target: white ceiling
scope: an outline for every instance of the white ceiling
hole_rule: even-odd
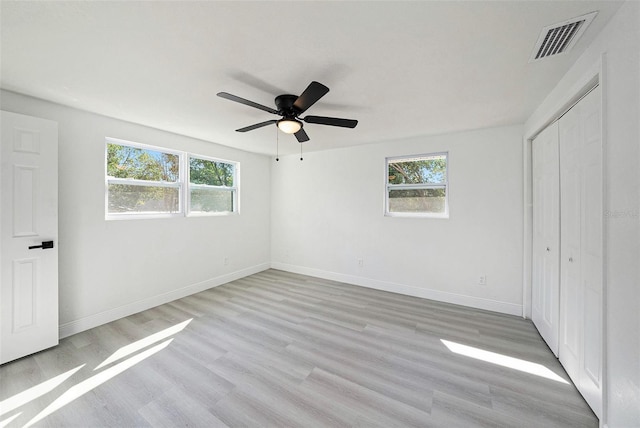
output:
[[[221,90],[273,107],[273,97],[283,93],[300,94],[313,79],[326,85],[332,90],[306,113],[360,120],[355,130],[308,124],[304,127],[312,140],[304,144],[304,151],[318,150],[524,122],[549,91],[620,6],[620,2],[607,1],[333,2],[214,2],[210,1],[96,2],[15,2],[1,1],[1,86],[5,89],[121,119],[254,152],[274,154],[276,131],[272,126],[241,134],[233,130],[277,117],[268,113],[216,97]],[[600,13],[571,52],[534,63],[527,62],[542,27],[595,10]],[[280,152],[293,153],[300,149],[293,135],[280,134]]]

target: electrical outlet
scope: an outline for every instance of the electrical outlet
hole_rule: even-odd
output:
[[[478,285],[482,285],[483,286],[487,284],[487,279],[486,275],[480,275],[479,278]]]
[[[358,267],[362,268],[364,264],[363,259],[361,258],[359,258],[357,259],[358,263]]]

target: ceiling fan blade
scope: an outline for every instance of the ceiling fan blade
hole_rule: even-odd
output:
[[[278,111],[274,109],[254,102],[225,92],[218,92],[217,96],[233,101],[249,106],[265,111],[275,114],[278,114]]]
[[[238,132],[245,132],[249,131],[266,126],[278,122],[275,120],[270,120],[268,121],[267,121],[256,124],[242,128],[235,130]]]
[[[329,88],[318,82],[312,81],[302,94],[297,98],[293,105],[296,110],[300,113],[304,112],[314,104],[327,93],[329,92]]]
[[[359,121],[355,120],[338,118],[318,116],[307,116],[301,120],[305,121],[303,122],[318,124],[336,126],[338,127],[355,128]]]
[[[302,127],[299,131],[294,134],[300,144],[301,143],[311,140],[310,139]]]

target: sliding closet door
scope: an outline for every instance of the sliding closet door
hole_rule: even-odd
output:
[[[581,393],[597,415],[601,417],[602,399],[602,358],[603,258],[602,254],[603,240],[603,189],[602,166],[601,117],[600,111],[601,101],[600,89],[596,88],[577,104],[559,120],[561,180],[561,239],[562,247],[560,259],[561,283],[560,306],[560,336],[559,357],[561,362]]]
[[[556,122],[547,128],[535,138],[532,145],[533,199],[533,234],[532,311],[532,319],[541,335],[555,355],[558,356],[559,316],[559,261],[560,253],[559,168],[558,123]]]

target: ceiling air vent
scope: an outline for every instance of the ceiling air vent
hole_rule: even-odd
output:
[[[597,14],[597,12],[593,12],[559,23],[549,26],[543,28],[534,48],[529,62],[536,61],[547,57],[556,55],[567,52],[571,49],[582,35],[588,26]]]

